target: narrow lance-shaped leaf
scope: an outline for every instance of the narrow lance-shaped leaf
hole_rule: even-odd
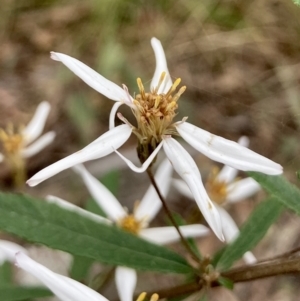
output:
[[[1,229],[27,239],[33,242],[44,244],[50,247],[68,252],[72,254],[89,258],[109,264],[116,265],[127,266],[135,269],[162,272],[187,273],[191,272],[192,270],[183,257],[163,247],[155,245],[145,241],[138,237],[122,231],[116,227],[93,221],[74,212],[67,211],[54,204],[48,203],[42,200],[36,200],[27,196],[0,193],[0,229]]]
[[[263,238],[269,228],[277,219],[282,211],[283,207],[277,200],[275,197],[271,197],[257,206],[241,229],[240,234],[232,243],[228,245],[219,260],[217,267],[221,270],[226,270],[230,268],[234,262],[241,258],[245,253],[255,247],[259,241]]]
[[[285,206],[300,215],[300,190],[296,186],[289,182],[282,176],[270,176],[263,174],[255,172],[249,172],[249,175],[253,178],[270,194],[276,197],[278,201],[279,201]]]
[[[0,291],[1,301],[13,301],[26,300],[39,298],[51,296],[53,295],[52,292],[45,288],[39,287],[21,287],[10,285],[6,285],[4,286],[0,286]]]
[[[12,270],[11,263],[7,261],[0,265],[0,284],[1,286],[5,284],[11,284],[12,282]]]
[[[72,279],[74,279],[78,281],[80,281],[84,280],[90,268],[93,263],[93,261],[92,259],[80,256],[74,256],[73,259],[72,266],[70,271],[70,275]]]

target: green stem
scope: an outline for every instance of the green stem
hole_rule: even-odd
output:
[[[147,173],[151,182],[157,193],[162,203],[164,209],[172,224],[175,228],[178,233],[178,234],[183,245],[186,249],[188,252],[197,263],[201,263],[201,262],[200,258],[196,255],[182,234],[169,208],[168,207],[166,202],[164,198],[161,193],[159,188],[152,173],[150,166],[147,170]]]

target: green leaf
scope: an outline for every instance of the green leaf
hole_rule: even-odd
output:
[[[290,209],[294,211],[300,216],[300,190],[294,185],[287,181],[284,177],[280,176],[271,176],[260,173],[254,172],[247,173],[253,178],[270,194],[274,196],[285,206]]]
[[[74,257],[73,255],[73,260],[71,269],[70,273],[70,277],[78,281],[80,281],[84,280],[94,260],[89,258],[84,257],[75,255]]]
[[[226,270],[230,268],[234,262],[242,257],[244,253],[250,250],[256,246],[259,241],[263,238],[269,228],[277,219],[282,211],[283,207],[277,200],[275,197],[271,197],[257,206],[240,230],[240,234],[237,239],[227,246],[218,263],[218,268],[222,270]]]
[[[119,187],[120,172],[116,170],[113,170],[101,177],[100,182],[115,195],[117,194]]]
[[[233,290],[234,286],[233,280],[232,282],[230,279],[220,276],[222,277],[220,277],[218,278],[218,282],[224,287],[230,290]]]
[[[50,291],[44,288],[38,287],[19,287],[11,285],[11,286],[6,285],[4,286],[0,285],[0,291],[1,301],[12,301],[25,300],[33,298],[39,298],[51,296],[54,295]]]
[[[196,239],[190,238],[186,238],[186,241],[191,249],[198,258],[201,259],[202,257],[202,256],[195,240]],[[175,212],[172,212],[172,215],[175,221],[178,226],[182,226],[187,224],[186,222],[180,214]],[[166,223],[171,226],[173,226],[172,225],[171,221],[167,218],[166,219]]]
[[[85,210],[89,211],[90,212],[94,213],[103,217],[107,217],[106,213],[103,210],[95,201],[94,199],[90,198],[89,198],[85,204],[84,206]]]
[[[114,226],[98,223],[75,213],[61,208],[54,204],[49,203],[42,200],[36,200],[28,196],[0,193],[0,229],[14,234],[33,242],[39,243],[77,255],[93,259],[105,263],[115,265],[127,266],[135,269],[162,272],[185,273],[190,273],[192,269],[183,257],[170,250],[161,246],[155,245],[129,233],[121,230]]]
[[[9,284],[13,283],[12,282],[12,270],[11,263],[6,261],[0,267],[0,285]]]

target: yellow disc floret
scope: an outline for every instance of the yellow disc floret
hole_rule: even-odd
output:
[[[228,192],[227,183],[223,181],[218,180],[219,169],[216,166],[212,171],[208,178],[205,186],[208,194],[212,200],[213,201],[218,204],[223,204],[226,200]]]
[[[0,129],[0,142],[1,140],[3,146],[4,152],[7,156],[14,155],[18,154],[22,148],[24,140],[21,131],[15,133],[12,125],[11,125],[9,126],[8,126],[6,131],[2,129]]]
[[[142,222],[137,220],[134,216],[133,214],[129,214],[121,219],[117,222],[118,226],[124,230],[133,234],[138,234],[142,227]]]
[[[181,81],[180,77],[176,80],[166,93],[158,93],[159,89],[163,84],[166,78],[166,72],[162,72],[158,85],[150,92],[145,92],[143,84],[140,78],[137,79],[137,83],[140,93],[136,95],[133,101],[134,105],[133,112],[137,121],[137,128],[133,131],[139,139],[139,144],[138,151],[141,161],[144,162],[161,141],[163,135],[167,135],[176,134],[176,129],[172,125],[178,106],[177,101],[187,88],[185,86],[181,87],[176,93],[177,88]]]

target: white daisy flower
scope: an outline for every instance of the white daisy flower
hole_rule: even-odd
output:
[[[219,213],[222,221],[222,228],[225,239],[228,243],[234,240],[239,234],[239,230],[236,224],[232,218],[223,207],[229,204],[240,202],[250,197],[256,193],[261,189],[260,185],[253,179],[249,177],[242,179],[237,178],[238,170],[225,165],[220,172],[217,168],[214,168],[207,180],[205,187],[208,194],[213,202]],[[193,193],[191,191],[184,181],[177,179],[173,179],[172,182],[173,186],[181,193],[188,198],[194,199]],[[251,264],[255,263],[256,259],[251,252],[244,253],[244,259],[246,263]],[[243,135],[237,142],[247,148],[249,144],[249,139]]]
[[[0,240],[0,267],[5,261],[14,262],[15,258],[15,254],[18,252],[22,252],[26,254],[27,253],[26,249],[19,245],[15,243],[8,241],[4,240]]]
[[[38,106],[34,115],[32,119],[29,123],[25,128],[21,128],[18,132],[14,132],[13,126],[9,126],[6,131],[0,128],[0,140],[2,143],[4,152],[1,154],[0,152],[0,161],[6,158],[10,159],[8,158],[15,156],[19,156],[22,158],[28,158],[33,156],[39,152],[47,146],[54,140],[55,136],[55,132],[51,131],[39,137],[43,130],[48,116],[50,111],[50,105],[47,101],[42,101]]]
[[[179,240],[180,238],[174,226],[148,228],[148,225],[153,219],[161,208],[161,202],[153,186],[149,187],[140,203],[135,206],[134,212],[130,214],[122,206],[112,193],[100,182],[87,171],[82,164],[73,168],[81,176],[87,188],[94,199],[106,214],[108,218],[104,218],[89,212],[63,200],[53,196],[48,196],[47,200],[56,204],[66,209],[75,211],[79,214],[83,215],[101,223],[105,222],[110,224],[114,223],[124,230],[141,237],[151,242],[162,245],[171,243]],[[117,288],[121,301],[131,301],[132,299],[137,279],[136,271],[132,269],[120,266],[116,268],[115,279]],[[166,197],[169,190],[171,179],[172,167],[167,158],[159,167],[155,175],[155,179],[163,196]],[[209,229],[202,224],[180,226],[181,233],[186,237],[201,237],[209,234]]]
[[[33,156],[38,153],[51,143],[55,137],[55,133],[52,131],[40,136],[43,130],[50,110],[50,104],[45,101],[40,103],[36,110],[34,116],[27,126],[23,128],[22,127],[17,131],[15,131],[11,123],[6,130],[0,128],[0,145],[2,144],[3,153],[0,153],[0,162],[5,161],[9,164],[12,170],[15,184],[16,186],[20,186],[24,184],[26,178],[25,171],[25,159]]]
[[[112,109],[110,117],[110,130],[80,151],[65,158],[37,173],[27,182],[30,186],[34,186],[48,178],[74,165],[106,156],[115,150],[131,169],[137,172],[144,172],[150,165],[162,146],[177,173],[181,176],[190,188],[199,207],[208,223],[219,239],[223,240],[222,227],[218,211],[210,200],[204,188],[198,168],[190,155],[172,136],[176,135],[180,136],[193,147],[211,159],[238,169],[246,171],[256,171],[272,175],[282,174],[282,166],[234,142],[212,134],[189,123],[184,120],[177,122],[173,122],[178,106],[178,100],[187,87],[182,87],[177,91],[181,79],[177,79],[173,84],[169,74],[165,55],[161,43],[155,37],[151,41],[156,60],[156,69],[150,85],[150,91],[146,92],[140,78],[136,79],[140,93],[131,97],[126,86],[122,88],[108,80],[78,60],[64,54],[52,52],[51,57],[55,60],[60,61],[64,64],[90,86],[102,94],[116,102]],[[127,141],[132,132],[138,139],[138,156],[143,165],[138,168],[131,162],[116,151],[121,146]],[[118,113],[118,117],[126,124],[114,127],[115,114],[122,103],[128,105],[136,118],[137,125],[133,126]]]

